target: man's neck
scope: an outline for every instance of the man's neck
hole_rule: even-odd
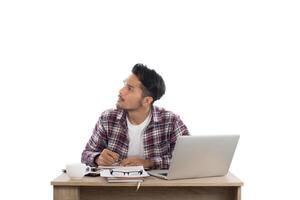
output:
[[[145,108],[141,107],[140,109],[133,111],[129,111],[127,112],[128,116],[127,116],[130,123],[134,125],[138,125],[145,121],[146,117],[147,118],[151,111],[151,107]]]

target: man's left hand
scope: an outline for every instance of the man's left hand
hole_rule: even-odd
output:
[[[134,166],[143,165],[144,168],[150,168],[154,165],[153,164],[151,160],[147,160],[136,157],[129,157],[125,159],[120,162],[120,165],[123,166]]]

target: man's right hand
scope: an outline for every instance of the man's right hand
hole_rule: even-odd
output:
[[[114,163],[118,162],[119,158],[119,154],[116,153],[107,149],[104,149],[101,153],[96,159],[95,161],[98,166],[101,165],[108,166],[114,164]]]

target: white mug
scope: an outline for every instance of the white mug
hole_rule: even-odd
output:
[[[66,172],[69,177],[73,179],[81,179],[85,175],[91,172],[91,167],[88,166],[83,163],[76,163],[72,164],[67,164],[66,167]]]

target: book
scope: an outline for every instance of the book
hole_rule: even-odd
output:
[[[138,182],[142,182],[145,180],[142,178],[126,178],[112,177],[108,177],[107,180],[109,183],[124,183],[128,182],[126,183],[134,182],[134,183]]]
[[[138,187],[139,189],[139,185],[144,181],[144,177],[148,177],[150,175],[144,170],[143,166],[133,166],[127,167],[115,166],[117,167],[106,169],[102,169],[100,173],[102,177],[106,177],[108,182],[111,183],[138,183]]]

